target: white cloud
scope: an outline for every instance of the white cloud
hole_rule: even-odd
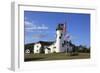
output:
[[[25,21],[24,23],[27,28],[28,26],[31,27],[37,26],[33,23],[35,22]]]
[[[44,24],[39,24],[41,25],[35,24],[36,23],[32,21],[32,22],[26,20],[24,21],[25,27],[25,31],[29,31],[38,30],[44,30],[49,28]]]
[[[37,39],[35,38],[39,39],[44,38],[48,35],[42,34],[35,34],[34,33],[33,38]]]

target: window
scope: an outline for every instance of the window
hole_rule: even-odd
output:
[[[54,46],[53,48],[55,49],[57,47]]]
[[[62,36],[62,32],[61,35],[59,38],[60,40]]]
[[[58,38],[61,39],[61,36]]]
[[[38,45],[37,48],[39,47]]]
[[[36,50],[37,52],[39,51],[37,50]]]

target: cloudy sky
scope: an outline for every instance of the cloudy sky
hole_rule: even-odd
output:
[[[74,44],[79,45],[83,45],[90,46],[90,15],[88,14],[71,13],[66,13],[50,12],[44,12],[28,11],[24,11],[24,29],[25,41],[24,39],[25,44],[30,43],[41,41],[55,41],[56,37],[56,28],[59,23],[66,23],[67,28],[67,32],[66,32],[70,37],[70,38]]]

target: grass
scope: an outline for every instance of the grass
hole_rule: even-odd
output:
[[[30,61],[40,61],[53,60],[63,60],[76,59],[86,59],[90,58],[90,53],[79,53],[76,55],[72,55],[65,53],[58,53],[44,54],[36,54],[30,53],[32,54],[25,54],[24,57],[25,62]]]

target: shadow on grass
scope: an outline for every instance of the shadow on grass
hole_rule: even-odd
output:
[[[23,60],[26,62],[30,61],[34,61],[43,59],[45,58],[27,58]]]

